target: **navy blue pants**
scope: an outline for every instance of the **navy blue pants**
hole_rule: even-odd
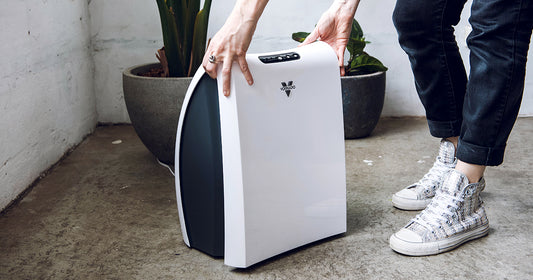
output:
[[[457,156],[461,161],[474,164],[494,166],[502,163],[507,140],[517,117],[523,93],[527,56],[533,25],[533,0],[473,0],[469,22],[473,29],[467,39],[467,43],[470,50],[470,73],[468,79],[457,45],[454,34],[454,26],[458,24],[466,0],[397,0],[393,16],[393,20],[398,33],[400,45],[407,54],[410,60],[415,79],[415,86],[426,111],[426,115],[431,135],[441,138],[459,136]]]

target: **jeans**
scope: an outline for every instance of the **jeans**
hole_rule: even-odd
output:
[[[480,165],[496,166],[502,163],[507,140],[517,117],[523,93],[527,56],[533,25],[533,0],[473,0],[469,22],[473,28],[466,41],[470,50],[470,71],[468,79],[454,36],[454,26],[458,24],[466,0],[397,0],[393,16],[393,21],[397,30],[401,47],[408,54],[415,80],[415,86],[426,112],[426,116],[431,135],[442,138],[458,136],[457,158],[464,162]]]

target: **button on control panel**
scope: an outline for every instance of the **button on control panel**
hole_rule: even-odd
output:
[[[262,62],[267,64],[270,63],[275,63],[288,61],[297,60],[300,58],[300,54],[293,52],[288,52],[290,53],[285,53],[269,55],[265,56],[259,56],[259,58]]]

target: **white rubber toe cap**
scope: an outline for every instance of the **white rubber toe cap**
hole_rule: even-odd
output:
[[[404,228],[403,228],[395,234],[396,238],[397,238],[403,241],[413,243],[420,243],[422,242],[422,238],[419,235],[412,231]]]
[[[413,231],[404,228],[399,231],[391,236],[389,242],[391,249],[399,253],[406,255],[415,256],[430,255],[435,254],[439,252],[438,248],[438,244],[435,242],[423,242],[421,237]]]
[[[407,188],[406,188],[397,192],[395,195],[396,196],[400,198],[407,199],[417,200],[418,198],[417,194],[414,190]]]

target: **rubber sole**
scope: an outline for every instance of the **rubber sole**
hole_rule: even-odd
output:
[[[431,242],[409,242],[398,238],[394,233],[390,238],[390,245],[391,249],[399,253],[410,256],[421,256],[434,255],[449,251],[456,248],[464,243],[484,236],[488,234],[489,227],[488,223],[475,229],[459,234],[447,239]]]

